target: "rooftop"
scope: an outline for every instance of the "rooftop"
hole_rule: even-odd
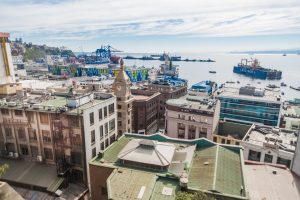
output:
[[[245,164],[244,167],[245,179],[245,183],[249,191],[250,199],[264,199],[268,200],[283,199],[289,199],[293,200],[300,199],[300,179],[294,176],[289,170],[267,165],[257,164]],[[276,172],[276,174],[273,173]]]
[[[218,90],[217,91],[217,95],[220,97],[225,97],[243,99],[257,101],[267,101],[277,103],[281,103],[280,92],[279,88],[271,89],[266,90],[268,89],[255,88],[256,92],[255,92],[251,95],[242,92],[241,94],[240,92],[240,88],[234,87],[230,87],[224,86],[224,87]],[[249,86],[245,86],[250,88],[252,88]],[[279,101],[278,99],[279,97]]]
[[[218,145],[204,138],[193,140],[184,140],[174,139],[160,134],[148,135],[126,134],[104,151],[102,157],[97,157],[90,161],[90,165],[97,165],[109,167],[114,167],[115,169],[107,180],[109,198],[118,199],[140,199],[175,200],[175,194],[179,189],[179,179],[184,176],[188,178],[188,188],[198,190],[209,192],[223,196],[235,197],[238,199],[247,199],[246,195],[240,189],[245,188],[243,181],[242,160],[240,147],[227,145]],[[166,170],[159,170],[149,167],[145,167],[145,164],[134,165],[131,161],[129,165],[123,164],[122,160],[124,153],[127,155],[131,154],[132,161],[142,163],[149,163],[159,165],[163,163],[167,167]],[[152,146],[152,150],[139,149],[141,140],[143,145],[148,145]],[[161,149],[156,152],[154,157],[153,145]]]
[[[297,138],[299,133],[296,131],[281,129],[279,129],[267,126],[261,125],[256,125],[254,124],[249,130],[248,132],[243,139],[243,141],[252,144],[263,147],[266,147],[278,149],[291,152],[294,152],[296,147]]]
[[[182,87],[187,85],[187,80],[175,77],[167,76],[158,76],[156,80],[151,82],[153,83],[151,84],[160,85],[170,86],[177,87]]]
[[[208,97],[202,96],[198,96],[186,95],[177,99],[170,99],[166,101],[167,105],[175,106],[178,107],[186,109],[195,110],[211,111],[211,113],[212,115],[215,109],[216,101],[217,100],[209,99]]]
[[[112,98],[114,96],[107,93],[99,93],[77,94],[75,99],[68,94],[64,93],[59,95],[52,95],[49,93],[43,92],[40,94],[32,94],[22,97],[18,97],[17,95],[7,98],[0,100],[0,108],[15,109],[23,109],[35,111],[45,112],[64,112],[68,114],[81,114],[83,110],[90,108],[107,100]],[[82,98],[82,100],[78,100],[78,98]],[[73,106],[74,103],[78,106]]]
[[[6,159],[0,158],[0,165],[7,164],[9,165],[9,169],[7,171],[1,178],[1,180],[14,183],[16,182],[23,185],[32,186],[46,191],[55,192],[58,188],[59,184],[61,178],[57,177],[57,173],[55,165],[48,165],[35,162],[32,162],[17,160]]]

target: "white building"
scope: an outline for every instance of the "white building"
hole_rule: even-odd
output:
[[[283,129],[279,129],[268,126],[253,124],[243,139],[241,144],[244,148],[244,156],[245,160],[249,160],[262,162],[276,164],[281,164],[285,165],[290,168],[293,160],[297,138],[299,133],[296,131],[287,130]]]
[[[165,117],[166,115],[166,125],[165,129],[166,133],[169,137],[185,139],[194,139],[198,138],[203,137],[213,140],[213,134],[217,131],[217,127],[219,118],[219,103],[212,99],[207,99],[207,97],[199,96],[192,96],[188,95],[178,99],[171,99],[167,101],[166,110]]]
[[[292,171],[300,177],[300,138],[298,137],[296,148],[294,155],[292,167],[292,169],[291,167]]]

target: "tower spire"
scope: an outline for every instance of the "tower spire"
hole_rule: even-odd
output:
[[[120,58],[120,70],[124,71],[124,62],[122,58]]]

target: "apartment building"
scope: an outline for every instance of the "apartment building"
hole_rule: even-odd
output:
[[[58,176],[66,177],[71,181],[83,183],[88,186],[89,179],[88,161],[94,157],[101,151],[107,148],[116,138],[116,99],[113,95],[105,93],[92,93],[82,94],[68,93],[64,94],[60,92],[58,97],[55,93],[44,92],[41,94],[34,93],[24,95],[23,97],[15,96],[8,97],[0,102],[0,143],[5,144],[1,147],[1,157],[20,158],[34,162],[39,162],[56,165]]]
[[[166,112],[166,120],[165,129],[166,135],[173,138],[188,139],[194,139],[198,138],[203,137],[213,140],[213,136],[216,132],[219,119],[219,105],[217,101],[213,99],[207,99],[207,97],[199,96],[194,96],[188,95],[178,99],[171,99],[167,101]]]
[[[159,118],[164,120],[165,116],[165,108],[167,100],[179,98],[186,95],[187,93],[187,80],[182,79],[175,77],[164,76],[162,77],[157,77],[157,79],[148,84],[148,90],[152,91],[159,92],[162,94],[160,99],[159,110]]]
[[[141,134],[152,134],[157,132],[159,128],[159,103],[161,95],[161,93],[138,89],[131,89],[131,92],[134,100],[133,103],[132,125],[132,128],[133,132]]]

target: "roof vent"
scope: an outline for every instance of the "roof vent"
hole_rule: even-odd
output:
[[[209,162],[204,162],[204,165],[209,165]]]
[[[143,140],[142,140],[138,143],[142,146],[149,147],[153,147],[153,149],[156,145],[155,141],[151,140],[147,140],[145,139]]]

